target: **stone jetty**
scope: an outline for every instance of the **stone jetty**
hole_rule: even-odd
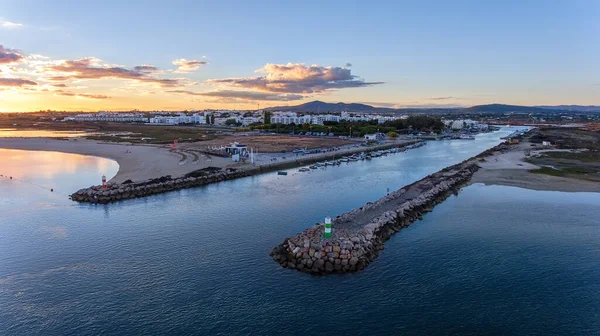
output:
[[[210,167],[194,171],[183,176],[174,178],[169,175],[157,178],[141,181],[133,181],[129,180],[119,184],[109,183],[104,189],[102,185],[91,186],[87,188],[81,189],[69,196],[73,201],[82,202],[104,204],[124,200],[148,196],[181,189],[203,186],[208,184],[245,177],[277,170],[290,168],[304,165],[316,162],[323,161],[328,156],[315,156],[317,157],[300,158],[296,160],[248,168],[248,169],[223,168]],[[413,141],[400,144],[391,144],[375,146],[366,148],[362,147],[354,150],[343,153],[348,154],[394,148],[411,148],[420,142]]]
[[[283,243],[273,249],[270,255],[283,267],[297,270],[315,275],[355,272],[363,269],[378,256],[379,251],[384,248],[384,242],[394,234],[418,219],[422,219],[423,214],[432,210],[434,206],[442,202],[452,194],[457,194],[462,186],[468,183],[471,177],[479,168],[477,161],[482,160],[494,152],[503,150],[507,144],[501,144],[470,159],[444,169],[389,194],[374,202],[370,202],[359,208],[335,217],[332,224],[333,232],[331,238],[323,239],[324,224],[320,223],[292,237],[285,239]]]
[[[224,170],[217,168],[209,169],[198,170],[182,177],[174,178],[170,176],[164,176],[159,178],[138,182],[126,181],[121,184],[108,184],[105,189],[100,185],[78,190],[70,196],[73,201],[104,204],[121,200],[129,199],[153,195],[176,190],[201,186],[213,183],[252,175],[254,171],[248,170],[242,170],[228,169]]]
[[[273,171],[301,166],[327,159],[327,156],[314,156],[280,163],[276,163],[243,169],[209,167],[197,170],[180,177],[174,178],[170,175],[143,181],[135,181],[128,180],[120,184],[110,183],[104,189],[101,184],[87,188],[81,189],[70,195],[71,200],[78,202],[105,204],[133,198],[149,196],[177,190],[203,186],[209,184]],[[416,141],[412,141],[401,144],[391,144],[375,146],[366,148],[362,147],[354,150],[344,152],[345,155],[356,153],[373,151],[392,148],[412,148],[422,142]]]

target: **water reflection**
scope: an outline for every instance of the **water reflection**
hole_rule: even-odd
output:
[[[45,188],[61,189],[66,192],[71,192],[82,187],[100,183],[102,175],[106,175],[108,180],[118,172],[118,164],[114,161],[108,159],[81,155],[56,152],[28,151],[18,150],[0,149],[0,174],[11,177],[15,180]]]
[[[0,128],[0,138],[17,137],[42,137],[46,138],[59,137],[79,137],[87,135],[91,135],[96,134],[82,131],[64,131],[42,130],[22,130],[10,128]]]

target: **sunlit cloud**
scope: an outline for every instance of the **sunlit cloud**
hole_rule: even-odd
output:
[[[442,96],[440,97],[432,97],[428,99],[431,100],[446,100],[455,99],[459,99],[458,97],[448,96]]]
[[[133,69],[134,71],[142,73],[143,72],[147,72],[149,73],[154,72],[158,70],[159,69],[155,67],[150,65],[141,65],[139,66],[135,66]]]
[[[171,90],[165,92],[199,96],[222,98],[229,98],[247,101],[291,101],[300,100],[306,98],[302,95],[296,94],[277,94],[261,92],[230,90],[224,90],[205,92],[196,92],[184,90]]]
[[[105,66],[101,65],[100,60],[93,58],[85,58],[83,59],[65,61],[56,65],[51,65],[45,68],[46,72],[56,73],[47,79],[57,81],[61,81],[73,79],[103,79],[107,78],[118,79],[126,79],[140,82],[156,84],[163,86],[176,86],[179,80],[173,79],[163,79],[150,76],[148,73],[151,68],[153,70],[157,68],[150,66],[139,66],[133,69],[128,69],[120,67]]]
[[[57,90],[53,92],[57,95],[64,96],[77,97],[93,99],[106,99],[111,98],[108,96],[99,94],[79,93],[70,92],[68,91]]]
[[[0,20],[0,27],[9,29],[13,29],[22,28],[24,25],[20,23],[16,23],[8,21],[4,21]]]
[[[267,74],[265,76],[238,78],[212,79],[207,81],[208,84],[241,88],[267,92],[284,93],[320,93],[347,88],[365,87],[384,83],[382,82],[366,82],[356,76],[351,74],[351,70],[344,67],[323,66],[315,65],[308,66],[300,63],[297,64],[290,63],[286,64],[268,64],[254,72]]]
[[[417,101],[404,103],[377,102],[364,101],[360,103],[370,105],[376,107],[397,109],[414,108],[452,108],[465,107],[464,105],[456,104],[429,104]]]
[[[172,64],[178,66],[178,69],[173,72],[178,73],[185,73],[197,70],[203,65],[205,65],[209,63],[205,61],[191,60],[181,59],[177,59],[172,62]]]
[[[0,47],[0,65],[5,64],[16,63],[22,60],[23,59],[23,55],[17,51],[13,49],[4,48],[1,44]]]
[[[17,78],[0,78],[0,86],[7,87],[21,87],[29,85],[39,85],[36,82],[29,80]]]

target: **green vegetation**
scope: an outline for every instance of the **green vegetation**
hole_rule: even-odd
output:
[[[272,112],[268,111],[265,111],[264,114],[264,124],[267,125],[271,124],[271,118]]]
[[[232,126],[241,126],[242,124],[235,119],[234,118],[230,118],[225,121],[225,125]]]
[[[265,124],[258,123],[250,125],[249,129],[280,133],[297,133],[304,132],[332,133],[337,136],[346,136],[361,137],[367,134],[372,134],[377,132],[388,133],[392,132],[398,136],[398,133],[427,132],[433,131],[439,133],[445,127],[442,121],[438,118],[426,116],[412,116],[407,119],[402,120],[390,121],[380,124],[376,120],[359,122],[349,122],[344,120],[339,122],[331,122],[325,121],[323,125],[313,124],[274,124],[270,123],[270,112],[265,112]]]
[[[533,173],[549,175],[553,176],[574,178],[600,182],[600,143],[600,133],[568,128],[550,128],[537,130],[530,140],[534,142],[548,141],[560,148],[578,149],[580,151],[551,151],[543,152],[538,156],[533,156],[527,159],[526,161],[543,167],[539,169],[529,170]]]
[[[391,131],[387,133],[387,136],[391,138],[395,138],[399,136],[398,135],[396,132],[392,131]]]
[[[391,126],[400,131],[405,131],[430,132],[440,133],[445,127],[444,123],[438,118],[422,115],[416,115],[414,116],[410,116],[406,119],[401,119],[392,121],[388,121],[383,124],[386,126]]]
[[[563,149],[577,149],[586,148],[590,150],[600,151],[600,132],[595,132],[569,128],[548,128],[539,130],[531,137],[531,141],[535,143],[540,143],[543,141],[548,141],[557,147]]]
[[[563,177],[565,176],[565,172],[561,170],[554,169],[549,167],[540,167],[542,168],[529,170],[529,172],[537,174],[542,174],[554,176]]]
[[[128,132],[124,134],[87,136],[86,138],[100,141],[142,143],[168,144],[176,140],[180,142],[188,142],[203,141],[212,139],[214,131],[210,134],[205,130],[198,127],[174,126],[145,125],[125,124],[104,124],[96,123],[96,128],[92,131],[99,132]]]
[[[574,160],[591,163],[600,163],[600,151],[584,151],[580,152],[548,152],[541,155],[540,158],[547,159],[553,159]],[[570,164],[566,161],[560,161],[557,163],[564,164]]]

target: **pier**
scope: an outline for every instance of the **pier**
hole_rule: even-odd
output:
[[[328,229],[327,220],[289,238],[273,249],[270,255],[283,267],[297,270],[315,275],[355,272],[363,269],[378,256],[380,250],[384,249],[384,242],[394,234],[432,210],[434,206],[442,202],[452,194],[457,194],[479,168],[478,161],[495,152],[506,149],[509,144],[503,143],[463,162],[446,168],[391,193],[374,202],[370,202],[359,208],[335,217]]]
[[[194,171],[179,177],[173,177],[169,175],[141,181],[133,181],[129,180],[122,183],[111,183],[93,186],[79,190],[70,196],[73,201],[89,203],[105,204],[118,201],[148,196],[183,189],[202,186],[213,183],[274,171],[307,165],[329,159],[333,153],[325,153],[321,155],[302,157],[291,160],[241,168],[222,168],[210,167]],[[341,157],[341,154],[348,155],[364,152],[370,152],[395,148],[404,149],[418,148],[422,142],[415,141],[399,144],[388,144],[369,147],[361,147],[333,154]]]

